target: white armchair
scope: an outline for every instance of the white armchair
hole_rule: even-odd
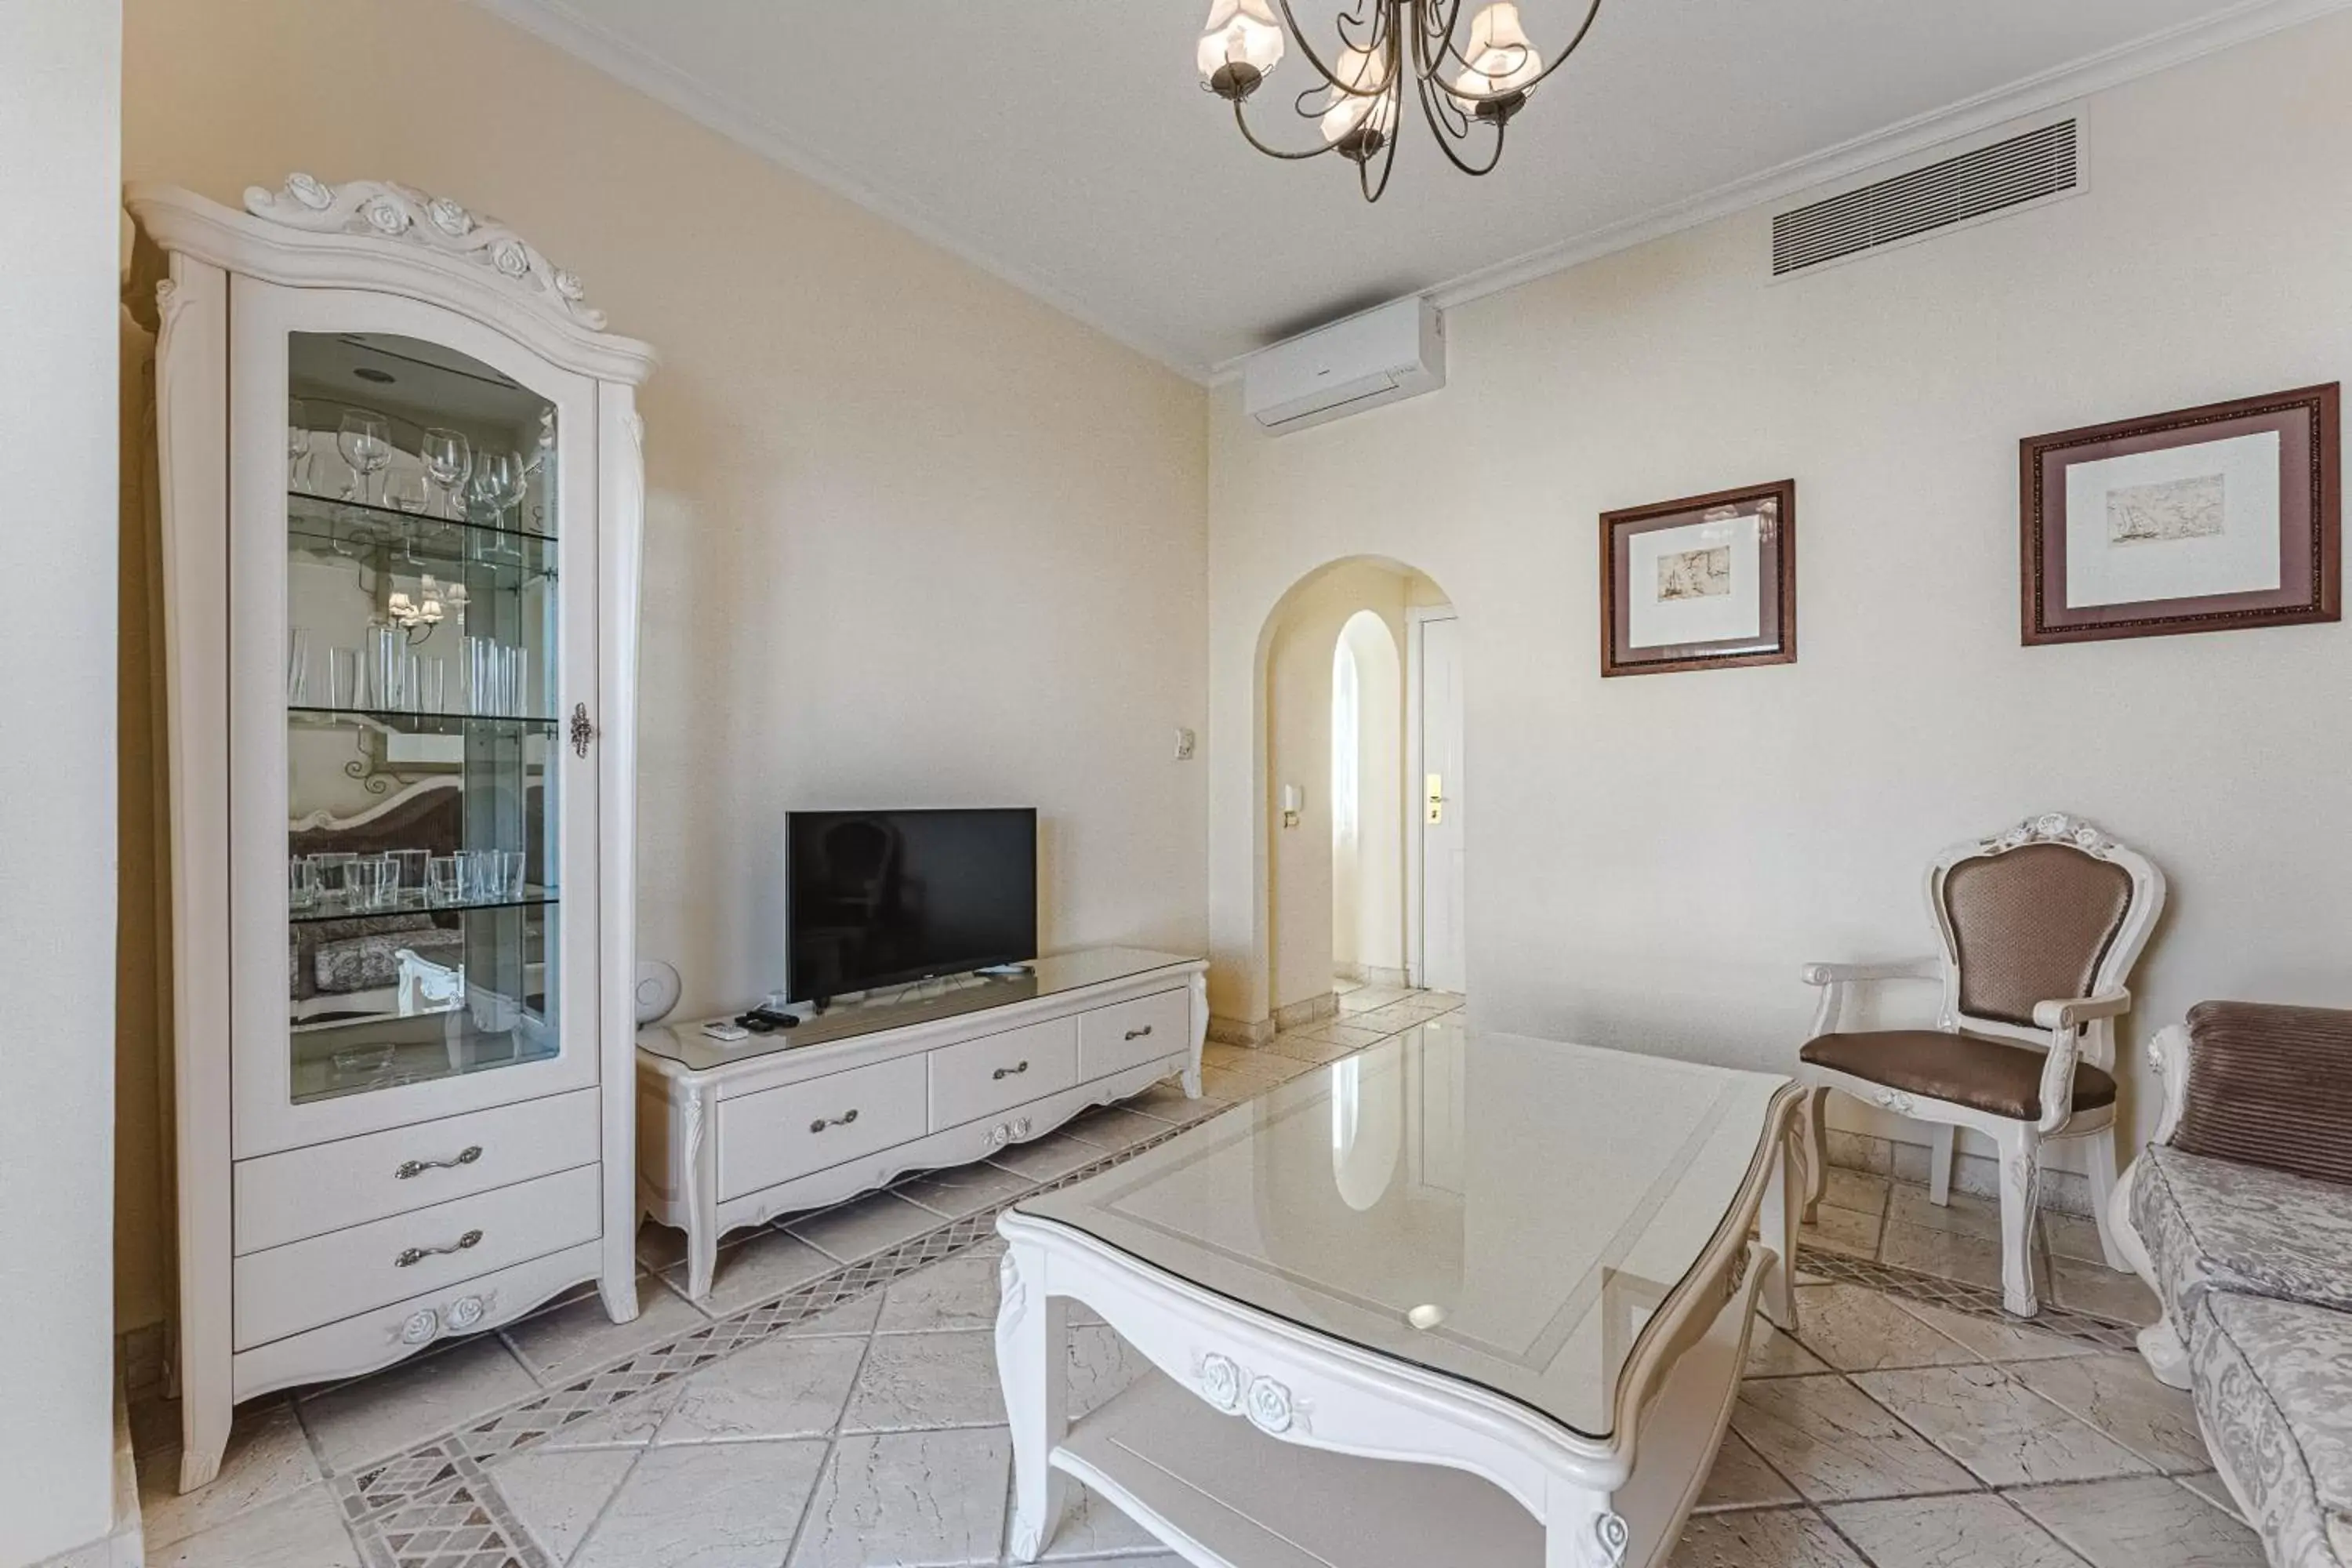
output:
[[[2165,879],[2152,863],[2076,817],[2050,813],[1994,837],[1951,847],[1929,868],[1926,888],[1943,948],[1937,957],[1883,963],[1807,965],[1801,978],[1822,993],[1811,1037],[1800,1054],[1817,1078],[1806,1109],[1809,1220],[1825,1186],[1825,1103],[1831,1089],[1933,1126],[1930,1198],[1947,1204],[1958,1129],[1973,1127],[2000,1149],[2004,1309],[2021,1317],[2039,1311],[2032,1241],[2039,1197],[2041,1142],[2055,1137],[2085,1139],[2097,1221],[2108,1267],[2128,1268],[2106,1213],[2116,1173],[2115,1022],[2132,1004],[2126,982],[2165,902]],[[1903,982],[1940,982],[1942,999],[1933,1029],[1842,1030],[1848,1002],[1858,986]]]

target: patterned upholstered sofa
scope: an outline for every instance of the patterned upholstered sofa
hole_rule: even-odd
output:
[[[2119,1183],[2112,1217],[2133,1265],[2160,1297],[2163,1317],[2139,1335],[2140,1348],[2159,1380],[2193,1392],[2203,1434],[2224,1479],[2277,1568],[2352,1568],[2352,1011],[2209,1002],[2151,1043],[2150,1057],[2167,1097],[2158,1138]]]

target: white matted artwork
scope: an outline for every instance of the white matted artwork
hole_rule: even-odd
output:
[[[2273,430],[2078,463],[2065,469],[2066,551],[2065,604],[2074,608],[2276,590],[2281,586],[2280,512],[2280,436]]]
[[[1759,592],[1760,518],[1752,513],[1635,534],[1629,540],[1631,579],[1627,642],[1633,647],[1659,647],[1758,637],[1762,631]]]

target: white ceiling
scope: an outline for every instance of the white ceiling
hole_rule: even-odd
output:
[[[1391,297],[1432,289],[1456,298],[1807,185],[2343,5],[2335,0],[1606,0],[1588,44],[1516,121],[1501,171],[1474,181],[1445,166],[1412,106],[1390,193],[1368,207],[1344,163],[1276,163],[1241,142],[1224,105],[1200,89],[1192,60],[1204,0],[482,0],[496,12],[1194,376],[1276,339]],[[1290,145],[1313,133],[1287,111],[1310,70],[1294,52],[1253,109]],[[1582,0],[1522,0],[1537,45],[1556,43],[1582,14]],[[1328,23],[1337,0],[1296,3],[1303,25]]]

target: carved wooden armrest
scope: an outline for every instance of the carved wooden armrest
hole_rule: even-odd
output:
[[[2060,1131],[2072,1118],[2075,1073],[2080,1058],[2080,1032],[2086,1024],[2113,1017],[2128,1010],[2131,999],[2127,990],[2122,989],[2091,997],[2045,1001],[2036,1004],[2032,1014],[2037,1026],[2052,1031],[2052,1041],[2042,1070],[2040,1094],[2042,1111],[2037,1127],[2045,1134]]]
[[[1939,980],[1942,975],[1941,960],[1932,957],[1868,963],[1809,963],[1801,972],[1802,982],[1823,992],[1809,1038],[1835,1032],[1848,986],[1875,982]]]
[[[2073,1030],[2095,1020],[2116,1016],[2129,1010],[2132,996],[2126,988],[2094,996],[2062,1000],[2047,1000],[2036,1004],[2032,1016],[2039,1027],[2053,1030]]]

